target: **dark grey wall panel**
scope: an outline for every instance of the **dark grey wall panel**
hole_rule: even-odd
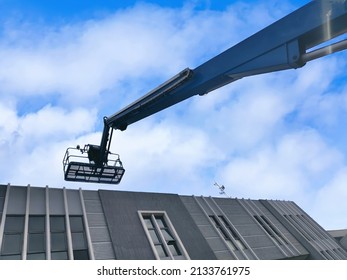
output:
[[[267,237],[269,236],[261,235],[255,235],[251,236],[248,236],[244,237],[244,238],[248,244],[252,248],[267,247],[274,246],[273,242]]]
[[[79,190],[66,190],[68,206],[69,214],[72,215],[81,215],[83,214],[80,197]]]
[[[29,213],[32,215],[44,215],[46,212],[46,202],[45,195],[46,189],[44,188],[39,188],[31,187],[30,190],[30,208]]]
[[[236,215],[230,214],[226,212],[225,212],[231,223],[235,226],[249,224],[253,224],[254,222],[253,218],[248,215]]]
[[[197,214],[201,215],[202,212],[201,209],[198,204],[193,201],[193,197],[191,196],[180,196],[181,200],[184,204],[186,208],[191,215]]]
[[[26,203],[27,187],[21,187],[11,186],[10,189],[10,194],[7,212],[7,215],[25,215]]]
[[[106,218],[110,231],[113,244],[117,259],[154,259],[154,255],[146,236],[138,214],[138,210],[147,211],[166,211],[167,214],[191,259],[216,259],[213,253],[186,209],[182,203],[178,195],[166,194],[123,192],[100,190],[99,192]]]
[[[5,197],[6,193],[7,185],[0,185],[0,197]]]
[[[247,213],[239,203],[236,199],[228,198],[214,198],[214,199],[220,208],[221,207],[224,213],[228,215],[230,214],[233,215],[243,215],[247,214]]]
[[[107,225],[106,220],[104,214],[95,213],[97,214],[92,213],[88,213],[87,216],[89,227],[105,227]]]
[[[111,240],[109,236],[109,233],[107,227],[97,227],[95,228],[89,228],[91,236],[91,239],[93,243],[96,242],[110,242]]]
[[[109,260],[114,259],[114,254],[111,242],[104,242],[102,243],[97,243],[93,245],[94,252],[95,256],[95,259],[100,260]]]
[[[95,191],[83,190],[83,198],[86,200],[99,200],[99,196],[98,191]]]
[[[245,237],[246,236],[251,236],[258,235],[256,236],[262,235],[266,236],[265,235],[262,229],[257,224],[253,223],[254,224],[240,225],[236,227],[240,234]]]
[[[258,248],[254,249],[254,251],[260,259],[264,260],[268,260],[279,259],[286,257],[283,254],[277,247],[273,246],[274,247],[262,248]]]
[[[206,198],[199,197],[195,197],[195,199],[203,209],[206,213],[209,216],[214,215],[213,210],[211,209],[213,209],[212,205],[211,205],[206,202]],[[186,202],[185,206],[187,204]],[[219,214],[218,211],[217,214]],[[200,211],[201,213],[201,210]]]
[[[215,228],[210,224],[208,225],[199,225],[199,228],[204,237],[207,238],[216,237],[220,238],[220,237]]]
[[[63,215],[65,214],[64,203],[63,194],[63,190],[61,189],[49,189],[49,207],[50,215]]]
[[[5,185],[0,185],[0,226],[1,224],[2,218],[2,214],[4,209],[4,205],[6,193],[7,186]]]
[[[233,260],[236,258],[232,256],[229,251],[217,251],[219,252],[215,252],[215,256],[216,254],[217,259],[222,260]]]
[[[213,248],[214,252],[221,251],[228,251],[230,255],[231,255],[229,251],[227,246],[219,236],[217,237],[211,238],[207,238],[207,241],[211,248]]]
[[[0,213],[4,212],[3,211],[4,203],[5,198],[4,197],[0,197]]]
[[[101,202],[98,200],[86,200],[85,198],[85,206],[87,210],[88,213],[103,213],[103,210]]]
[[[197,225],[202,226],[210,226],[211,224],[210,220],[206,218],[207,217],[203,214],[191,214],[192,218],[193,218]]]

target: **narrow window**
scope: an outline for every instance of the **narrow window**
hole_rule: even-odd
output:
[[[240,238],[236,233],[228,222],[225,218],[224,216],[219,216],[219,218],[232,236],[237,244],[239,248],[239,249],[243,250],[247,248]]]
[[[263,220],[270,228],[276,235],[280,242],[281,243],[283,243],[288,244],[288,243],[282,235],[271,223],[266,217],[262,215],[261,217]]]
[[[262,215],[260,216],[255,215],[254,217],[258,223],[258,224],[262,226],[262,227],[271,237],[278,245],[288,244],[285,240],[281,233],[276,229],[266,217]]]
[[[164,216],[154,216],[155,218],[155,220],[158,226],[170,251],[173,256],[178,256],[182,255],[177,245],[177,243],[172,234],[170,230],[165,221]]]
[[[219,220],[216,216],[209,216],[213,224],[217,229],[220,233],[228,245],[231,250],[233,251],[238,250],[237,246],[234,243],[226,231],[222,226]]]
[[[141,218],[144,226],[150,238],[150,241],[156,252],[157,256],[161,259],[184,259],[185,257],[182,251],[183,246],[175,235],[173,228],[169,227],[168,218],[164,213],[141,213]]]
[[[28,238],[28,242],[27,259],[30,260],[41,260],[46,259],[45,232],[45,217],[43,216],[29,216]]]
[[[50,220],[51,242],[51,256],[52,260],[67,260],[68,258],[67,246],[66,231],[65,220],[65,216],[50,216]]]
[[[168,254],[165,249],[162,241],[159,236],[157,231],[154,225],[154,221],[152,221],[152,217],[150,216],[145,216],[144,219],[148,231],[155,248],[159,257],[162,258],[168,257]]]
[[[24,216],[23,215],[19,216],[6,216],[4,231],[3,236],[3,240],[1,254],[1,259],[21,259],[22,247],[23,243],[24,223]]]

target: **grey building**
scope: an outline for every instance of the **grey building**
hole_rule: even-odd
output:
[[[121,259],[125,260],[136,259],[193,259],[197,260],[232,259],[347,259],[347,253],[339,241],[326,231],[293,202],[289,201],[255,200],[193,196],[170,194],[98,190],[99,191],[58,188],[0,185],[0,259]]]

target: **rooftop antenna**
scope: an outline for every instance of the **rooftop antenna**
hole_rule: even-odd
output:
[[[225,191],[225,187],[224,185],[220,185],[216,182],[215,181],[214,186],[216,186],[219,190],[219,194],[221,195],[225,195],[223,196],[229,197]]]

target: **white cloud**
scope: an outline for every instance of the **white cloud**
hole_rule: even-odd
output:
[[[119,82],[132,80],[136,84],[139,80],[156,78],[165,79],[188,66],[192,67],[198,63],[209,58],[240,40],[251,30],[257,30],[264,21],[252,21],[252,25],[247,28],[242,28],[245,18],[240,19],[239,9],[245,10],[256,18],[263,17],[264,5],[260,8],[240,5],[231,6],[226,12],[208,11],[195,12],[189,4],[181,10],[165,9],[153,5],[141,4],[131,9],[123,10],[102,19],[51,28],[47,27],[31,25],[26,23],[20,26],[12,24],[7,29],[0,45],[0,55],[1,59],[0,78],[2,85],[1,94],[32,95],[49,94],[59,92],[62,98],[70,102],[88,102],[105,90],[117,87]],[[276,12],[266,17],[267,21],[283,13],[284,9],[280,4]]]
[[[8,139],[10,135],[15,131],[14,127],[17,127],[17,119],[16,112],[13,108],[9,107],[12,105],[8,104],[1,104],[0,102],[0,112],[1,110],[0,119],[0,129],[1,129],[0,133],[1,137],[1,141],[8,141],[5,139]]]
[[[300,92],[301,97],[300,102],[297,106],[300,110],[299,115],[300,120],[304,122],[312,122],[316,125],[327,128],[328,127],[333,126],[340,122],[341,114],[346,114],[347,110],[347,87],[343,83],[337,86],[334,86],[333,82],[337,80],[339,76],[342,82],[345,80],[345,73],[347,65],[344,60],[338,60],[339,57],[343,58],[342,54],[316,61],[307,65],[304,74],[299,77],[294,85],[294,89]]]
[[[0,177],[8,182],[15,183],[20,182],[25,185],[29,183],[34,184],[38,182],[45,185],[49,183],[52,178],[54,183],[56,177],[61,175],[62,168],[61,164],[65,149],[61,148],[63,144],[71,143],[79,136],[94,130],[95,112],[86,109],[76,108],[70,112],[63,109],[49,106],[44,107],[40,111],[22,116],[18,116],[14,108],[7,107],[0,103],[0,109],[1,113],[0,120],[0,156],[2,160],[0,162]]]
[[[278,93],[277,88],[271,87],[271,79],[264,84],[262,81],[263,78],[251,78],[251,81],[246,81],[241,85],[236,86],[236,98],[233,97],[220,108],[216,112],[213,118],[207,120],[212,127],[213,123],[223,139],[226,141],[235,149],[244,151],[253,147],[265,139],[268,140],[270,135],[274,132],[276,127],[280,125],[283,117],[292,110],[293,106],[290,101],[286,101],[284,96]]]
[[[215,162],[225,157],[222,152],[215,147],[206,133],[202,130],[182,123],[180,124],[169,121],[164,121],[158,124],[150,121],[145,121],[140,125],[128,128],[126,132],[116,134],[113,143],[112,149],[120,154],[126,170],[126,174],[121,187],[144,190],[162,192],[171,192],[183,194],[192,194],[199,190],[200,193],[205,192],[204,187],[206,184],[205,180],[211,175],[210,170],[214,169]]]
[[[309,130],[281,136],[274,145],[268,144],[259,147],[247,156],[242,156],[234,158],[229,162],[221,172],[221,176],[235,196],[243,196],[293,200],[307,203],[307,196],[314,192],[314,188],[321,187],[330,179],[331,173],[335,172],[336,168],[340,168],[343,162],[343,157],[339,152],[328,146],[324,142],[316,132]]]
[[[47,106],[36,112],[21,116],[18,116],[14,108],[7,108],[2,104],[0,102],[0,108],[2,112],[0,120],[0,127],[3,140],[15,143],[16,142],[20,143],[18,147],[22,146],[24,148],[28,147],[27,144],[39,144],[43,142],[49,142],[52,138],[56,141],[70,137],[72,138],[90,131],[94,128],[94,123],[96,115],[95,110],[93,111],[80,108],[76,108],[72,111],[67,111],[62,108]]]
[[[320,224],[325,225],[328,229],[345,228],[347,227],[346,212],[347,188],[346,189],[347,175],[347,167],[342,168],[337,170],[332,177],[332,180],[319,190],[316,196],[313,200],[312,206],[310,208],[310,212],[313,218],[317,220]]]
[[[4,43],[0,51],[2,66],[0,70],[3,92],[10,93],[35,95],[44,93],[59,92],[70,100],[88,99],[98,94],[103,90],[114,87],[120,80],[143,77],[151,78],[160,76],[165,77],[186,66],[187,60],[198,55],[199,45],[207,42],[206,33],[196,32],[199,22],[204,24],[204,31],[211,34],[218,24],[226,24],[231,20],[225,16],[220,20],[217,15],[202,14],[198,16],[191,14],[192,18],[188,17],[189,11],[175,11],[147,5],[140,5],[132,9],[119,12],[108,18],[86,22],[71,27],[67,26],[61,27],[58,31],[46,29],[41,38],[32,41],[32,45],[25,39],[18,38],[15,46]],[[209,44],[215,48],[215,44]]]

